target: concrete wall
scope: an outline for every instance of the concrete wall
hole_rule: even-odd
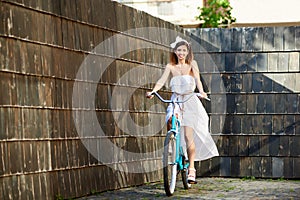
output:
[[[300,67],[299,63],[300,55],[300,27],[290,26],[292,27],[269,27],[247,28],[217,29],[195,29],[191,31],[197,36],[202,48],[195,49],[195,54],[202,71],[202,76],[213,100],[208,107],[210,113],[212,132],[217,139],[220,157],[199,164],[199,175],[234,177],[243,177],[250,176],[268,178],[276,178],[280,177],[291,178],[299,178],[300,156],[299,146],[300,142]],[[220,102],[225,104],[217,104],[212,102]],[[226,97],[226,101],[220,101]]]

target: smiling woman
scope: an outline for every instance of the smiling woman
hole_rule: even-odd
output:
[[[170,59],[170,63],[166,66],[165,70],[160,79],[159,79],[151,92],[147,92],[146,95],[149,99],[153,97],[153,93],[158,91],[163,86],[170,75],[172,76],[170,83],[171,88],[173,93],[171,99],[174,100],[180,100],[184,101],[188,99],[188,101],[174,105],[170,104],[167,109],[166,121],[168,124],[168,129],[170,129],[171,117],[173,113],[180,119],[182,128],[181,131],[181,142],[184,152],[190,163],[188,171],[188,179],[189,183],[197,183],[195,179],[196,177],[196,171],[194,167],[194,161],[201,161],[219,155],[215,144],[208,130],[208,116],[201,102],[195,94],[194,91],[197,86],[202,98],[206,98],[207,96],[203,89],[202,83],[200,79],[199,69],[197,63],[193,58],[193,55],[190,43],[178,36],[175,42],[170,45],[172,49]]]

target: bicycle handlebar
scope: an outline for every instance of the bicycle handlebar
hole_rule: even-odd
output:
[[[153,94],[157,96],[162,102],[167,103],[183,103],[187,101],[191,98],[192,95],[187,99],[183,101],[168,100],[163,99],[157,92],[154,92],[150,95],[154,95]],[[201,94],[199,93],[193,93],[196,94],[196,95],[201,97]],[[207,100],[209,101],[211,100],[207,97],[203,98]]]

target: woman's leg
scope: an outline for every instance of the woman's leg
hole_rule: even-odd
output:
[[[168,120],[167,125],[167,131],[169,131],[172,127],[172,118],[171,116]],[[178,120],[178,114],[175,114],[175,115]]]
[[[169,131],[172,127],[172,118],[170,117],[167,123],[167,131]]]
[[[189,167],[190,169],[194,169],[195,150],[195,146],[194,139],[193,129],[190,127],[185,126],[184,128],[185,138],[187,148],[188,158],[190,163]]]
[[[186,141],[188,157],[190,165],[189,164],[188,175],[188,182],[192,184],[196,184],[197,183],[196,178],[196,171],[194,166],[195,154],[195,149],[194,136],[193,129],[190,127],[184,127],[185,137],[185,141]]]

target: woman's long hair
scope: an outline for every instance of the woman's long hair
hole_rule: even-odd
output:
[[[191,45],[183,41],[179,42],[178,42],[172,51],[170,57],[170,62],[172,65],[176,65],[178,64],[178,60],[177,56],[174,51],[176,51],[176,49],[180,46],[184,45],[186,46],[188,50],[188,54],[185,61],[187,63],[185,64],[190,64],[193,60],[193,53],[191,47]]]

